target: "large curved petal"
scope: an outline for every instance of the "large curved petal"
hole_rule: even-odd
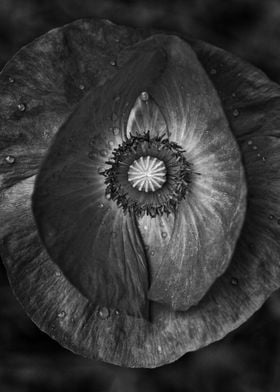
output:
[[[148,318],[148,303],[146,297],[148,282],[148,272],[145,259],[145,254],[134,217],[125,216],[119,207],[105,197],[105,180],[100,171],[100,165],[104,167],[109,147],[105,131],[110,97],[103,92],[109,88],[105,86],[85,97],[75,112],[58,132],[37,177],[33,198],[33,211],[42,240],[53,261],[57,264],[71,283],[97,307],[118,310],[135,316]],[[113,145],[120,139],[116,135]],[[114,87],[111,92],[114,96]]]
[[[162,257],[158,271],[151,283],[149,298],[154,301],[164,303],[176,310],[185,310],[199,301],[217,277],[224,272],[230,261],[244,218],[246,206],[246,186],[239,148],[231,133],[227,120],[221,108],[220,100],[214,88],[189,45],[178,38],[158,35],[154,38],[165,48],[167,55],[167,64],[160,78],[151,88],[151,93],[165,117],[171,140],[179,143],[185,151],[184,155],[191,166],[193,173],[188,191],[175,214],[174,224],[170,241]],[[153,257],[149,260],[153,264]],[[150,246],[149,240],[146,244]]]

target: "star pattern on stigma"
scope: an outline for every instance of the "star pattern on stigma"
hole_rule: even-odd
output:
[[[99,174],[105,176],[106,192],[105,190],[106,198],[115,201],[119,207],[123,209],[124,214],[134,214],[138,217],[144,216],[145,214],[154,217],[165,213],[169,214],[176,211],[181,200],[185,198],[190,186],[192,178],[192,166],[186,159],[184,155],[184,150],[176,143],[169,140],[166,134],[151,138],[149,130],[143,134],[130,135],[123,143],[113,150],[111,159],[105,163],[111,166]]]

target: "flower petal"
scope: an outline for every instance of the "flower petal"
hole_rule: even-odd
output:
[[[121,209],[113,202],[105,199],[105,180],[98,170],[98,166],[105,163],[106,141],[103,136],[102,118],[107,115],[106,103],[99,100],[107,86],[103,87],[86,97],[63,127],[58,132],[38,175],[33,196],[33,211],[42,240],[53,261],[57,264],[71,283],[97,307],[105,307],[109,309],[118,309],[123,312],[140,317],[148,317],[148,304],[146,298],[148,283],[148,276],[144,251],[134,217],[124,216]],[[92,139],[99,140],[89,152]]]
[[[224,272],[229,263],[243,223],[246,205],[246,186],[239,148],[232,135],[222,109],[220,101],[214,88],[189,45],[178,38],[159,35],[154,38],[163,46],[167,54],[167,64],[159,80],[152,86],[151,93],[167,120],[168,129],[171,133],[170,139],[180,143],[185,152],[186,160],[192,165],[193,175],[186,200],[182,201],[176,213],[170,241],[167,248],[158,254],[163,258],[157,261],[159,268],[152,281],[148,296],[151,300],[163,303],[176,310],[185,310],[199,301],[213,283],[216,278]],[[151,246],[152,240],[145,238],[145,245]],[[155,263],[154,259],[148,254],[150,264]]]
[[[134,42],[133,34],[127,29],[118,29],[118,39],[122,37],[118,45],[112,32],[116,33],[116,29],[105,22],[81,20],[51,31],[21,49],[3,69],[0,82],[1,87],[0,104],[1,109],[0,124],[0,188],[5,189],[15,184],[19,181],[36,174],[46,151],[54,135],[79,101],[92,86],[102,84],[117,73],[117,68],[110,63],[117,55],[120,49]]]

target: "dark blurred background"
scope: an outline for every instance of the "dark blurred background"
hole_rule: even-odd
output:
[[[118,367],[84,359],[65,350],[38,329],[27,317],[13,296],[9,287],[4,268],[0,262],[0,392],[56,392],[60,391],[105,392],[158,392],[280,392],[280,292],[276,292],[252,318],[240,328],[221,341],[194,353],[187,354],[175,363],[154,370],[138,369],[123,369]],[[215,44],[243,57],[261,68],[274,80],[280,82],[280,0],[274,0],[148,0],[144,1],[98,0],[0,0],[0,70],[20,47],[52,28],[59,26],[81,17],[98,16],[108,18],[115,22],[133,26],[152,27],[182,32]]]

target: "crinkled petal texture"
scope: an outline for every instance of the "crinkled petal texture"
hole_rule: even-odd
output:
[[[173,45],[146,46],[145,34],[101,21],[86,21],[82,20],[47,34],[20,51],[1,73],[1,111],[0,136],[1,172],[0,237],[1,253],[13,289],[29,315],[39,327],[68,348],[83,355],[121,365],[135,367],[154,367],[173,361],[185,353],[219,339],[245,321],[280,284],[279,247],[279,142],[279,87],[268,80],[261,72],[218,49],[200,42],[190,42],[194,52],[177,38],[172,40]],[[155,218],[124,216],[120,208],[105,198],[105,187],[101,173],[113,149],[135,131],[144,127],[150,127],[152,132],[167,133],[168,138],[182,145],[193,166],[194,173],[191,191],[180,204],[178,213]],[[211,248],[211,237],[207,229],[216,230],[227,240],[231,232],[237,238],[242,219],[234,218],[243,214],[238,210],[238,196],[244,201],[245,190],[238,150],[229,132],[228,122],[241,150],[248,188],[246,218],[229,266],[230,257],[220,260],[212,277],[200,292],[208,291],[195,306],[187,307],[199,299],[194,297],[188,303],[184,312],[175,309],[183,306],[178,297],[165,296],[165,287],[171,294],[180,280],[179,273],[175,285],[167,274],[176,276],[177,260],[182,271],[188,271],[187,258],[192,262],[195,251],[193,244],[200,237],[200,247],[197,256],[200,271],[207,237]],[[180,86],[172,76],[171,58],[177,64],[179,44],[189,53],[189,65],[194,64],[197,72],[191,70]],[[89,87],[93,88],[55,136],[56,132]],[[138,100],[143,90],[151,95],[148,106]],[[235,244],[229,241],[224,250],[230,255]],[[230,159],[236,162],[231,171],[225,155],[230,154]],[[228,185],[240,178],[239,190]],[[165,95],[168,88],[164,81],[172,86],[173,95]],[[210,96],[209,102],[201,97],[203,90]],[[233,146],[228,149],[227,134]],[[210,83],[202,68],[213,79]],[[205,278],[201,270],[196,279]],[[97,95],[103,107],[96,105]],[[208,275],[211,263],[205,263]],[[126,86],[120,81],[127,75]],[[185,62],[180,71],[185,75]],[[223,177],[217,176],[222,166]],[[224,118],[220,102],[229,122]],[[209,249],[212,256],[217,250]]]

